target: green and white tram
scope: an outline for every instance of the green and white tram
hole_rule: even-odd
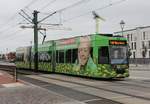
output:
[[[109,35],[111,34],[91,34],[93,35],[82,36],[64,39],[49,41],[45,42],[44,44],[40,44],[38,48],[39,55],[39,60],[38,69],[41,71],[53,72],[67,74],[82,76],[98,78],[124,78],[129,76],[129,69],[128,54],[128,50],[127,39],[122,37],[114,37]],[[30,69],[34,69],[33,58],[34,53],[34,49],[30,47],[24,47],[24,51],[18,48],[16,51],[16,64],[18,68]]]

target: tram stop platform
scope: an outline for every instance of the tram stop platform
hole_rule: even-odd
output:
[[[67,97],[54,92],[40,87],[24,81],[20,80],[17,82],[15,82],[12,76],[6,72],[0,70],[0,104],[85,104],[83,103],[78,101]]]
[[[15,83],[15,81],[13,77],[11,75],[6,72],[2,71],[0,71],[0,82],[1,86],[2,84]]]

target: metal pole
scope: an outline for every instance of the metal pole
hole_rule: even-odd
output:
[[[38,14],[39,12],[35,10],[34,11],[33,16],[34,16],[33,20],[34,26],[34,70],[37,71],[38,71]]]
[[[123,36],[123,31],[125,24],[125,23],[122,19],[120,23],[120,24],[122,32],[122,38]]]
[[[17,82],[17,68],[15,66],[14,71],[14,81]]]
[[[56,42],[52,41],[52,45],[53,49],[52,54],[52,72],[55,72],[56,62],[56,56],[55,43]]]
[[[32,52],[32,44],[30,48],[30,53],[29,52],[30,56],[29,60],[30,64],[29,62],[29,68],[32,69],[31,67],[32,63],[32,58],[30,57],[32,57],[31,53],[32,54],[31,50]]]
[[[123,36],[123,27],[121,28],[122,30],[122,38]]]
[[[96,34],[100,33],[99,32],[99,18],[98,17],[94,18],[96,19]]]

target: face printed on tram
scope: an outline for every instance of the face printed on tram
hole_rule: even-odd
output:
[[[90,54],[90,39],[87,35],[87,37],[80,37],[80,43],[78,49],[78,56],[79,64],[81,65],[85,65],[87,62],[89,58]]]

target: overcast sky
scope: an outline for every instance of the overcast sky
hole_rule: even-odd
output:
[[[28,23],[24,18],[19,15],[20,9],[23,9],[27,14],[33,18],[32,16],[33,10],[37,10],[40,11],[39,16],[39,20],[43,18],[49,14],[61,9],[69,6],[78,2],[80,2],[80,3],[74,6],[68,8],[60,12],[57,12],[56,14],[42,22],[42,23],[53,24],[57,24],[61,23],[62,25],[58,27],[50,27],[47,31],[47,36],[46,40],[54,40],[62,38],[67,38],[71,37],[76,36],[91,34],[95,32],[95,22],[92,15],[91,11],[95,10],[99,15],[105,19],[105,21],[101,21],[99,31],[100,29],[100,33],[111,33],[122,30],[121,29],[119,24],[121,20],[125,20],[125,29],[131,29],[140,26],[146,26],[150,25],[150,21],[149,20],[150,16],[149,12],[150,8],[150,1],[146,0],[1,0],[0,3],[0,53],[3,52],[10,51],[14,51],[17,47],[30,45],[33,40],[33,29],[27,28],[29,29],[22,29],[19,27],[23,25],[28,26],[33,26],[30,24],[20,24],[23,23]],[[40,33],[39,35],[39,42],[40,44],[42,40],[42,36]],[[108,6],[108,5],[112,4],[112,6]],[[118,1],[122,1],[120,2],[118,4]]]

